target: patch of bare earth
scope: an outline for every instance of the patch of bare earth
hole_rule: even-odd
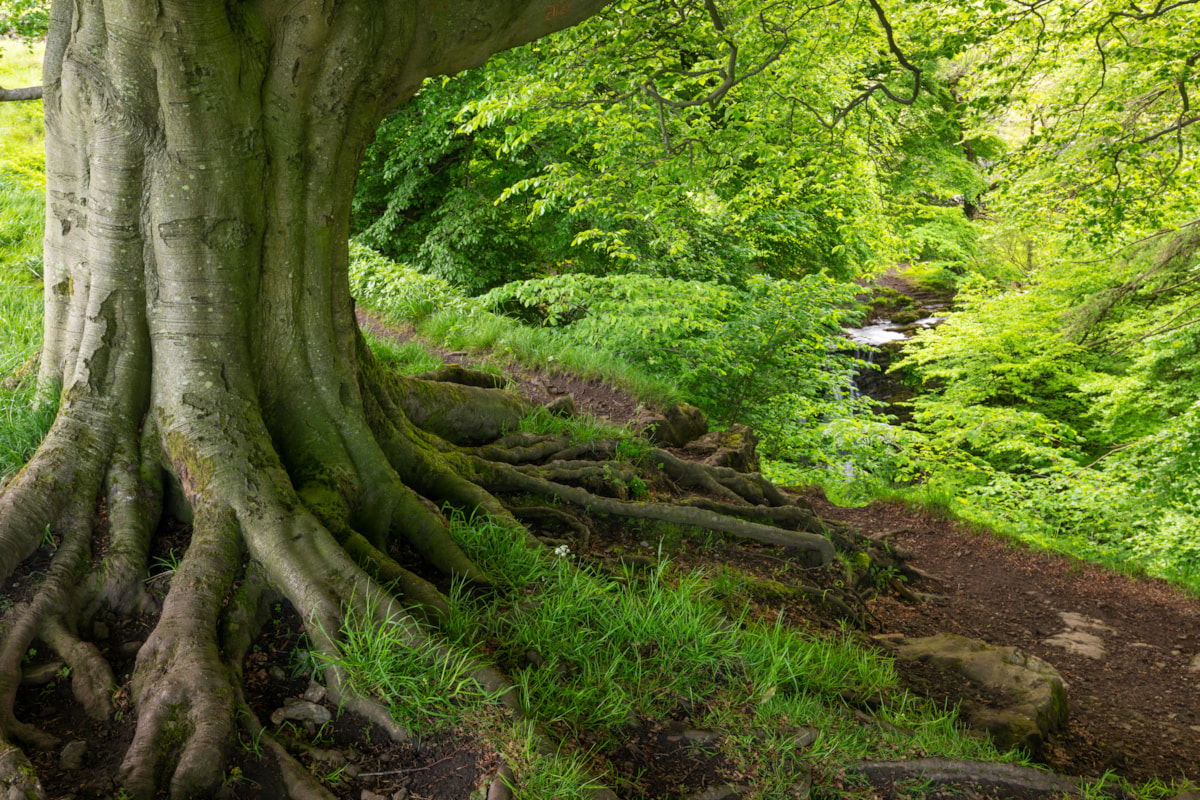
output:
[[[873,537],[883,537],[928,577],[909,583],[912,590],[933,596],[916,605],[888,595],[875,600],[872,608],[886,630],[919,637],[946,631],[1006,646],[1016,646],[1051,663],[1068,682],[1069,730],[1049,743],[1047,764],[1058,772],[1095,778],[1109,771],[1134,781],[1186,779],[1200,782],[1200,601],[1158,580],[1132,578],[1062,556],[1034,551],[900,505],[877,503],[861,509],[839,508],[814,495],[810,499],[823,519],[844,522]],[[952,702],[972,689],[958,680],[916,665],[907,676],[922,693]]]

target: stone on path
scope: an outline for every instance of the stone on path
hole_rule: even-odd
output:
[[[1067,652],[1099,660],[1103,660],[1106,654],[1101,633],[1117,633],[1114,629],[1106,625],[1102,621],[1090,618],[1074,612],[1058,612],[1067,629],[1047,639],[1043,643],[1065,649]]]
[[[65,745],[61,751],[59,761],[61,769],[67,772],[72,772],[77,771],[82,768],[84,758],[88,749],[87,741],[78,740],[74,740]]]
[[[1066,727],[1068,711],[1064,680],[1050,664],[1015,647],[996,646],[958,635],[942,633],[929,637],[910,639],[898,634],[875,637],[876,641],[893,650],[897,658],[923,662],[960,675],[978,685],[1003,691],[1013,698],[1013,705],[1004,709],[983,708],[964,701],[963,706],[967,724],[974,729],[986,731],[999,748],[1019,747],[1033,754],[1038,753],[1045,736]]]

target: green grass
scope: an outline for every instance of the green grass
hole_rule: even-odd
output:
[[[351,243],[351,291],[363,305],[395,324],[410,324],[423,339],[454,350],[487,351],[493,358],[551,372],[567,372],[584,379],[595,378],[627,391],[646,403],[663,404],[679,400],[679,393],[674,386],[636,368],[610,353],[566,344],[550,329],[532,328],[482,309],[470,298],[448,283],[392,261],[365,247]]]
[[[710,581],[699,574],[676,572],[666,562],[647,572],[610,576],[579,568],[569,556],[526,547],[521,537],[495,523],[457,519],[452,530],[463,549],[492,576],[500,591],[480,598],[456,586],[452,612],[442,629],[462,647],[485,640],[499,665],[514,676],[523,705],[531,716],[568,732],[621,736],[618,726],[635,717],[662,720],[681,706],[708,709],[697,724],[727,732],[727,748],[733,757],[755,767],[757,797],[776,797],[815,768],[835,769],[840,762],[862,758],[898,758],[915,751],[952,758],[1006,759],[984,741],[963,735],[953,710],[941,709],[899,691],[891,660],[859,645],[851,635],[816,638],[790,630],[780,619],[762,622],[727,616],[717,595],[737,588],[737,580]],[[877,715],[891,726],[865,726],[844,703],[846,693],[864,697],[880,694],[890,698]],[[819,741],[806,752],[787,747],[784,732],[803,724],[823,731]]]
[[[0,152],[0,381],[9,379],[9,388],[0,387],[0,475],[8,475],[21,467],[33,453],[54,418],[57,407],[56,393],[48,392],[38,401],[32,360],[42,342],[42,308],[40,283],[44,218],[44,165],[41,103],[34,102],[0,103],[0,141],[5,142]],[[22,86],[40,83],[40,46],[33,49],[19,42],[0,41],[0,86]],[[19,372],[21,380],[12,379]]]
[[[627,427],[613,424],[586,414],[581,414],[571,417],[555,415],[544,408],[538,407],[521,419],[518,426],[518,432],[536,435],[561,436],[569,438],[574,444],[583,445],[615,440],[619,442],[619,455],[633,457],[647,449],[650,445],[637,432]]]
[[[377,336],[369,331],[364,331],[364,336],[369,347],[380,362],[395,372],[406,375],[418,374],[438,369],[443,366],[443,361],[419,343],[414,341],[399,343],[387,338]]]
[[[515,722],[498,713],[497,701],[470,678],[471,659],[491,661],[512,676],[524,711],[559,737],[585,736],[599,747],[620,742],[624,722],[664,721],[681,708],[694,708],[693,724],[722,732],[723,751],[746,771],[757,798],[776,798],[814,772],[835,774],[847,761],[904,757],[917,752],[940,757],[1010,760],[981,739],[963,735],[955,712],[900,692],[891,659],[861,646],[850,633],[822,639],[790,630],[780,618],[761,621],[725,613],[738,580],[676,571],[665,561],[652,570],[609,575],[578,566],[568,552],[529,547],[521,533],[494,522],[455,518],[451,532],[470,557],[493,578],[494,589],[481,593],[456,583],[452,591],[452,610],[440,625],[445,644],[416,644],[408,621],[384,620],[371,608],[345,622],[337,664],[355,688],[390,704],[398,721],[415,728],[453,724],[471,727],[489,737],[517,770],[517,796],[533,798],[581,797],[604,770],[589,752],[543,753],[528,723]],[[844,699],[849,696],[887,698],[876,715],[882,724],[866,726]],[[800,725],[820,731],[812,746],[799,750],[789,740]]]
[[[404,727],[426,728],[461,715],[461,708],[473,704],[497,702],[496,698],[483,689],[472,676],[469,655],[462,651],[453,651],[421,634],[412,619],[402,614],[379,614],[373,602],[369,601],[345,619],[338,642],[339,654],[328,660],[350,677],[349,688],[357,694],[374,697],[390,709],[395,720]]]

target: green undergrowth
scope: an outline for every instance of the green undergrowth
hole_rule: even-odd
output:
[[[0,186],[0,476],[12,474],[29,459],[54,419],[57,403],[53,393],[43,402],[35,403],[36,354],[42,342],[42,301],[41,297],[42,239],[44,224],[44,168],[42,115],[40,102],[8,102],[0,105]],[[41,63],[40,48],[15,41],[0,41],[0,85],[8,87],[36,84],[40,79]]]
[[[499,360],[550,372],[567,372],[584,379],[597,378],[631,393],[644,402],[661,405],[679,399],[678,392],[672,385],[615,357],[610,353],[592,347],[566,346],[548,331],[522,325],[518,322],[485,310],[475,301],[447,282],[393,261],[358,243],[351,242],[350,288],[358,301],[393,324],[410,324],[422,338],[436,345],[456,350],[486,351]]]
[[[677,570],[665,559],[651,569],[610,574],[580,564],[567,548],[531,548],[517,532],[494,523],[457,517],[451,527],[456,541],[493,578],[494,588],[484,592],[457,583],[452,590],[452,610],[439,627],[454,651],[494,663],[513,678],[523,710],[561,736],[588,744],[594,751],[525,761],[517,796],[535,798],[578,796],[561,781],[605,771],[596,754],[631,734],[630,725],[653,724],[685,711],[692,726],[722,732],[722,750],[754,783],[753,797],[776,798],[815,770],[834,775],[845,762],[917,755],[1006,761],[988,743],[962,733],[954,710],[939,707],[901,691],[890,659],[860,645],[850,633],[823,639],[791,630],[780,618],[752,619],[745,611],[729,616],[731,578]],[[490,735],[511,739],[500,749],[510,749],[519,732],[509,727],[497,733],[493,701],[463,678],[457,655],[434,667],[427,652],[401,658],[385,652],[401,648],[394,631],[377,625],[360,628],[349,624],[343,662],[355,684],[392,703],[397,718],[408,724],[458,721],[489,720]],[[870,723],[865,724],[856,699],[883,698]],[[799,751],[791,741],[800,727],[816,731],[815,743]],[[373,629],[379,641],[366,646]],[[552,791],[541,784],[560,780]]]

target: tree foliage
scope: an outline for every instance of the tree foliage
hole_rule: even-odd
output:
[[[895,107],[865,101],[877,87],[894,85],[896,95],[908,92],[913,79],[885,47],[877,18],[850,4],[665,3],[624,0],[579,29],[504,55],[477,72],[426,84],[416,104],[386,122],[368,156],[358,196],[358,224],[367,242],[389,254],[481,290],[508,279],[566,272],[641,272],[692,280],[737,282],[756,272],[786,278],[825,270],[845,278],[884,267],[896,257],[900,240],[889,211],[896,205],[893,171],[917,172],[943,160],[932,154],[907,160],[894,157],[903,124]],[[959,175],[951,168],[920,183],[961,183],[959,194],[979,194],[968,168]],[[936,125],[943,112],[920,95],[922,125]]]

